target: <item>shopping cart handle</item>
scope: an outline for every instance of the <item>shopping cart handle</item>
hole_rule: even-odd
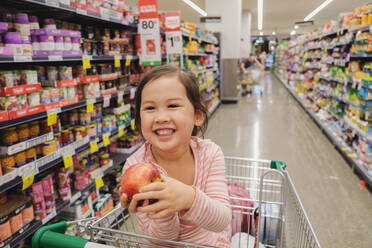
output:
[[[39,230],[37,230],[32,239],[32,248],[65,248],[67,247],[72,248],[84,248],[88,240],[83,238],[66,235],[64,234],[66,230],[67,226],[67,221],[62,221],[57,223],[41,227]]]
[[[285,162],[277,160],[272,160],[270,166],[271,169],[275,169],[280,171],[284,171],[286,167],[287,166]]]

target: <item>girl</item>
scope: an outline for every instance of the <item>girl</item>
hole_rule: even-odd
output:
[[[163,65],[155,68],[146,73],[139,84],[136,94],[136,126],[147,141],[138,151],[128,158],[123,171],[132,165],[142,162],[151,163],[157,166],[162,173],[162,182],[152,183],[142,188],[138,194],[134,195],[130,203],[128,205],[126,195],[120,191],[121,205],[136,214],[140,229],[142,233],[159,239],[188,242],[219,247],[231,247],[229,233],[231,216],[225,172],[224,157],[220,148],[210,140],[205,140],[195,137],[199,129],[204,133],[207,123],[207,112],[201,102],[199,87],[195,78],[192,74],[171,65]],[[149,199],[157,199],[157,203],[149,204]],[[136,207],[139,201],[145,201],[141,207]]]

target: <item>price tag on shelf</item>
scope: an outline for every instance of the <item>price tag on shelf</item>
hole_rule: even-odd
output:
[[[122,91],[118,91],[118,99],[117,97],[118,103],[122,103],[123,101],[123,96],[124,92]]]
[[[76,8],[76,13],[83,15],[87,15],[87,11],[79,8]]]
[[[351,158],[357,157],[356,156],[356,154],[354,153],[348,153],[347,156]]]
[[[124,134],[124,126],[119,126],[118,131],[118,137],[122,137]]]
[[[107,95],[103,97],[103,108],[109,107],[110,105],[110,103],[111,95]]]
[[[59,7],[59,2],[55,0],[47,0],[45,1],[46,5],[48,5],[52,7]]]
[[[28,62],[32,61],[32,57],[30,56],[13,56],[13,60],[16,62]]]
[[[83,55],[83,69],[90,69],[91,67],[91,62],[90,64],[91,57],[86,55]]]
[[[189,41],[192,41],[192,37],[190,35],[189,37]]]
[[[341,150],[344,151],[348,151],[350,149],[347,147],[342,147]]]
[[[51,126],[57,123],[57,111],[48,111],[47,114],[47,122],[48,126]]]
[[[131,61],[132,57],[129,55],[126,56],[125,66],[130,66]]]
[[[90,141],[90,146],[91,152],[92,154],[98,152],[99,148],[98,150],[98,145],[96,141],[92,141],[91,143]]]
[[[109,146],[110,144],[110,135],[108,134],[104,134],[103,137],[103,142],[105,147]]]
[[[119,68],[120,68],[120,66],[121,56],[117,56],[117,54],[114,58],[114,67]]]
[[[135,124],[135,120],[131,120],[131,130],[135,130],[136,129]]]
[[[20,175],[22,178],[22,190],[24,190],[28,188],[32,185],[34,181],[35,169],[35,164],[33,163],[31,163],[29,164],[22,167],[21,166]]]
[[[200,44],[201,43],[201,39],[198,39],[198,43]]]
[[[100,178],[95,179],[96,188],[99,189],[104,186],[104,183],[102,177],[98,177]]]
[[[93,112],[94,108],[95,99],[89,99],[88,101],[87,99],[87,104],[86,109],[87,113],[89,113]]]
[[[48,58],[49,61],[63,61],[63,57],[60,55],[49,55]]]
[[[69,168],[69,167],[73,166],[73,162],[72,155],[66,155],[68,156],[63,156],[63,159],[65,168]]]

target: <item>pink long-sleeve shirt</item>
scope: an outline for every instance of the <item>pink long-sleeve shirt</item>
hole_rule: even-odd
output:
[[[224,156],[219,146],[209,140],[205,140],[195,137],[191,137],[190,146],[194,154],[195,166],[195,173],[193,186],[196,190],[196,194],[194,202],[191,208],[187,211],[183,213],[176,213],[165,218],[154,220],[147,218],[146,214],[141,213],[137,213],[137,219],[139,224],[139,228],[143,234],[164,240],[169,240],[186,242],[218,247],[231,247],[230,236],[231,211],[229,201],[227,185],[225,174]],[[147,143],[138,150],[138,151],[128,158],[123,171],[130,166],[142,162],[151,163],[157,166],[164,175],[167,175],[166,171],[157,163],[151,151],[151,144]]]

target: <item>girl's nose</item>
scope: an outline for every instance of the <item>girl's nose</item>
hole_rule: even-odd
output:
[[[160,112],[159,112],[156,117],[155,120],[158,123],[162,123],[169,122],[170,120],[170,118],[168,114],[163,112],[164,113]]]

